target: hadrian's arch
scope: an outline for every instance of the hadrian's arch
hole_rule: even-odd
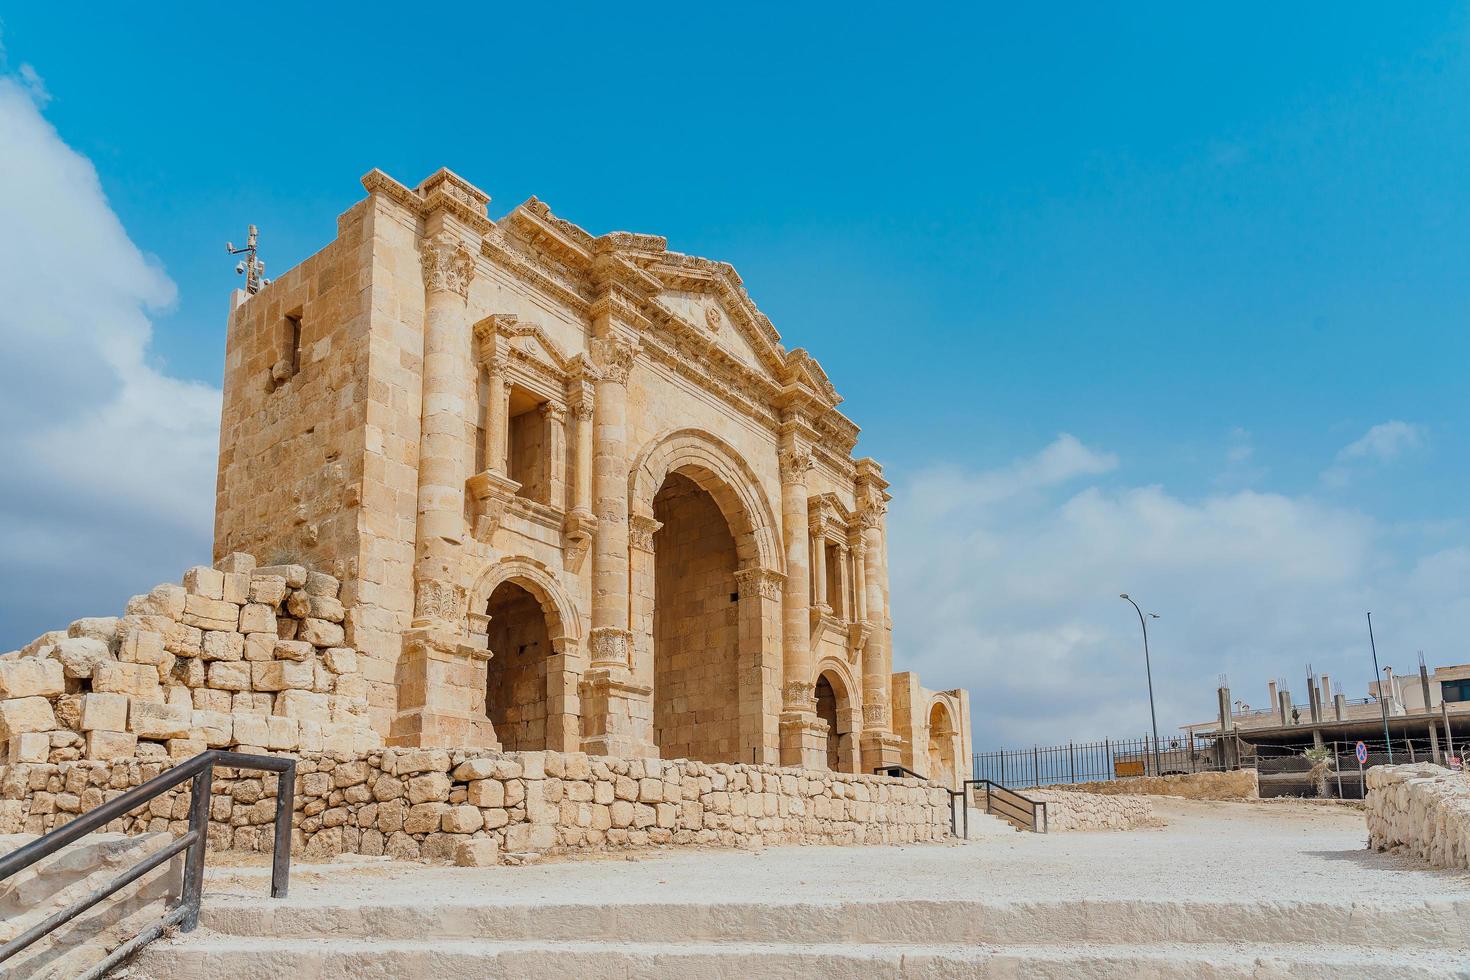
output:
[[[490,658],[486,665],[485,712],[504,751],[575,750],[579,748],[579,713],[576,693],[581,625],[569,596],[545,566],[528,558],[510,558],[489,567],[470,589],[470,630],[485,635]]]
[[[837,658],[825,658],[818,664],[814,691],[818,716],[828,724],[826,757],[828,770],[855,773],[860,771],[858,738],[861,731],[861,708],[851,694],[856,689],[850,668]]]
[[[663,758],[684,757],[714,762],[768,761],[777,741],[774,720],[779,704],[780,557],[770,505],[754,474],[729,445],[707,432],[683,428],[660,436],[639,456],[630,477],[632,616],[637,673],[652,689],[652,741]]]

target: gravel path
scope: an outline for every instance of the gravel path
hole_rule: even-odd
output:
[[[390,903],[418,900],[483,905],[694,902],[821,902],[949,898],[1012,902],[1090,899],[1132,899],[1212,901],[1419,901],[1470,895],[1470,875],[1432,870],[1405,858],[1368,852],[1363,812],[1348,807],[1292,802],[1234,803],[1156,799],[1155,808],[1167,826],[1137,831],[991,836],[969,842],[898,847],[774,847],[755,852],[715,850],[650,852],[631,860],[618,855],[552,860],[531,866],[464,869],[400,864],[350,857],[329,866],[293,864],[292,905]],[[213,900],[256,899],[266,892],[267,867],[212,868],[205,891]]]

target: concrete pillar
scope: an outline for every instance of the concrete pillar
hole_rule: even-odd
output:
[[[815,714],[813,667],[810,640],[811,628],[809,552],[810,547],[807,474],[812,464],[811,451],[801,435],[788,422],[779,459],[781,484],[782,532],[786,566],[782,592],[782,649],[783,661],[782,714],[780,724],[780,753],[782,765],[825,769],[825,724]]]
[[[1428,720],[1428,727],[1430,739],[1431,757],[1434,763],[1440,765],[1445,764],[1440,749],[1437,727],[1433,718],[1431,692],[1427,667],[1421,658],[1419,669],[1425,716]]]

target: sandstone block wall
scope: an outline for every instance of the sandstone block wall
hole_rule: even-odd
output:
[[[338,579],[297,565],[258,567],[249,555],[231,554],[212,567],[198,566],[186,572],[180,585],[164,584],[130,600],[123,616],[79,619],[64,631],[50,631],[18,650],[0,655],[0,759],[12,765],[90,760],[186,758],[212,747],[245,751],[365,752],[383,743],[367,723],[367,690],[356,651],[346,646]]]
[[[1369,834],[1369,846],[1378,851],[1404,851],[1439,868],[1470,869],[1470,778],[1464,773],[1427,763],[1397,766],[1375,766],[1367,771],[1366,817]]]
[[[392,748],[363,754],[306,754],[298,762],[292,852],[314,860],[342,853],[453,860],[464,845],[482,841],[489,852],[552,852],[659,845],[743,846],[758,843],[879,844],[936,840],[950,836],[948,791],[918,780],[688,761],[632,760],[551,752],[497,753]],[[0,771],[0,833],[44,833],[174,765],[171,759],[18,763]],[[270,850],[278,776],[222,768],[215,771],[208,840],[213,849]],[[183,832],[187,827],[188,788],[182,787],[108,826],[123,833]]]
[[[1208,772],[1178,775],[1132,777],[1114,780],[1068,784],[1065,789],[1070,792],[1110,795],[1160,795],[1202,800],[1259,799],[1259,777],[1256,769],[1242,769],[1228,772]]]
[[[1047,803],[1047,832],[1103,830],[1127,830],[1161,825],[1161,821],[1154,815],[1152,803],[1146,796],[1132,795],[1102,795],[1085,792],[1027,789],[1024,795],[1034,800]]]

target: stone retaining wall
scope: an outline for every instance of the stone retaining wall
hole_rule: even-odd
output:
[[[368,726],[367,686],[354,649],[345,646],[345,619],[338,579],[296,564],[259,567],[250,555],[230,554],[212,567],[200,566],[185,572],[181,585],[165,584],[130,600],[122,617],[88,617],[41,636],[21,649],[0,655],[0,762],[23,764],[90,760],[186,758],[210,748],[262,751],[363,753],[382,746],[382,737]]]
[[[1366,815],[1370,847],[1379,851],[1405,851],[1436,867],[1461,869],[1470,867],[1470,778],[1464,773],[1427,763],[1373,767],[1367,771]]]
[[[1047,832],[1103,830],[1128,830],[1143,827],[1159,826],[1163,823],[1154,815],[1152,803],[1147,797],[1132,795],[1105,795],[1048,789],[1029,789],[1023,792],[1030,799],[1047,803]]]
[[[1206,772],[1178,775],[1128,777],[1114,780],[1067,784],[1066,791],[1107,795],[1156,795],[1173,796],[1199,800],[1259,799],[1259,779],[1257,770],[1252,768],[1223,772]]]
[[[758,843],[879,844],[935,840],[949,837],[949,792],[921,780],[677,760],[637,760],[543,752],[509,753],[390,748],[361,755],[307,754],[298,763],[293,852],[315,860],[345,853],[486,863],[500,852],[551,852],[660,845],[746,846]],[[172,766],[170,759],[16,764],[0,770],[0,833],[44,833]],[[277,776],[221,768],[216,770],[208,841],[213,848],[264,851],[271,847]],[[128,833],[186,830],[188,790],[183,786],[107,828]]]

